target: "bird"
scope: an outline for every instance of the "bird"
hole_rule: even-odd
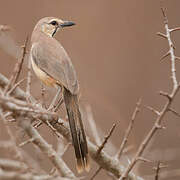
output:
[[[69,56],[59,41],[55,39],[55,34],[63,29],[63,28],[75,25],[75,23],[71,21],[65,21],[58,18],[52,17],[45,17],[40,19],[35,26],[31,36],[31,40],[30,59],[32,67],[36,75],[45,85],[53,87],[61,90],[67,113],[70,129],[76,160],[76,167],[79,174],[84,170],[88,172],[90,168],[88,149],[86,137],[81,115],[79,107],[79,85],[74,67]]]

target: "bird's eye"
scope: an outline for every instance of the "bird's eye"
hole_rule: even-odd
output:
[[[50,24],[54,26],[58,24],[57,21],[51,21]]]

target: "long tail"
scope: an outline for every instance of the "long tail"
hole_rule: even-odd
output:
[[[77,95],[70,94],[72,93],[64,87],[64,100],[67,111],[69,122],[72,139],[73,147],[74,145],[75,154],[77,162],[77,169],[78,173],[81,173],[84,169],[87,171],[89,171],[90,167],[89,160],[87,144],[86,138],[82,121],[81,116],[81,114],[79,110],[78,100]]]

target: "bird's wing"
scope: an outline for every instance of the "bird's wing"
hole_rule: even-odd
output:
[[[45,72],[53,78],[59,83],[65,87],[73,94],[77,94],[79,89],[77,78],[75,71],[75,70],[68,55],[64,49],[59,42],[54,39],[50,39],[54,41],[53,42],[48,44],[44,44],[44,42],[37,42],[33,43],[31,50],[33,60],[39,68]]]

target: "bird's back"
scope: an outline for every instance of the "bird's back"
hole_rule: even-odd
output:
[[[32,57],[35,62],[41,70],[45,71],[48,75],[56,79],[56,81],[60,84],[64,86],[73,94],[77,94],[79,90],[79,87],[75,70],[69,57],[67,53],[60,43],[54,38],[47,35],[40,31],[37,34],[37,29],[36,28],[33,32],[31,42],[32,40],[32,48],[31,46]]]

